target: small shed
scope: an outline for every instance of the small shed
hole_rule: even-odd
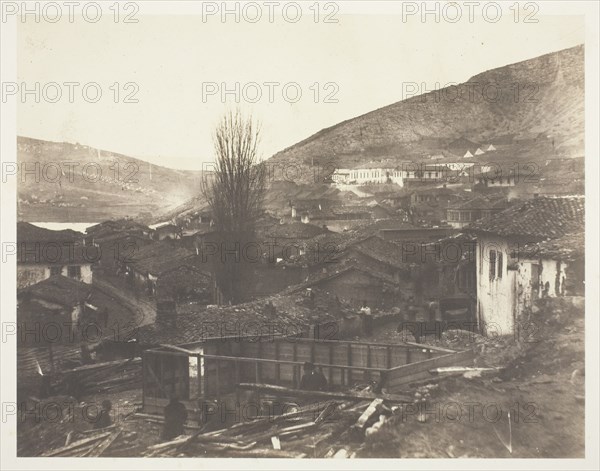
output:
[[[430,370],[445,366],[455,366],[471,362],[474,353],[470,350],[461,352],[412,343],[398,344],[385,344],[349,341],[321,340],[293,337],[271,337],[267,335],[258,337],[236,337],[207,339],[201,342],[178,346],[166,345],[143,352],[143,407],[145,413],[161,413],[169,401],[168,397],[173,394],[191,411],[198,411],[205,401],[222,401],[240,405],[240,384],[258,386],[273,385],[298,388],[301,380],[302,367],[305,362],[311,362],[325,374],[330,390],[349,390],[357,383],[371,382],[376,384],[375,389],[387,388],[390,392],[409,383],[426,379],[431,375]]]

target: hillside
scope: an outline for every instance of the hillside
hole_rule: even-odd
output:
[[[373,160],[420,161],[434,155],[443,154],[447,160],[459,161],[467,150],[476,151],[468,143],[483,145],[493,144],[499,151],[493,155],[494,161],[540,161],[546,158],[558,159],[584,156],[584,46],[579,46],[477,74],[465,83],[404,100],[322,130],[302,141],[274,155],[269,162],[274,165],[282,165],[288,162],[304,165],[303,180],[308,183],[315,173],[309,169],[311,163],[322,168],[349,167]],[[487,160],[485,154],[476,158],[481,161]],[[452,145],[463,141],[464,147]]]
[[[142,160],[80,144],[53,142],[18,136],[17,146],[19,167],[18,184],[18,220],[46,222],[94,222],[115,217],[146,215],[148,219],[158,212],[177,206],[199,192],[201,172],[175,170],[151,164]]]

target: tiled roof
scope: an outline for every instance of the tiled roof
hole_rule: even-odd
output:
[[[394,266],[395,267],[402,268],[408,266],[404,262],[403,264],[402,247],[392,242],[387,241],[377,236],[371,236],[352,245],[360,252],[379,262]]]
[[[397,165],[396,163],[388,161],[373,161],[355,165],[352,169],[383,169],[390,170],[394,169]]]
[[[86,229],[86,233],[98,237],[102,234],[107,233],[111,233],[117,231],[134,231],[141,232],[145,231],[148,232],[151,230],[147,226],[129,219],[120,219],[116,220],[108,220],[95,225],[91,226]]]
[[[158,323],[138,328],[135,335],[139,342],[146,345],[166,343],[175,344],[182,344],[196,342],[211,337],[238,335],[243,333],[250,335],[257,333],[257,328],[272,328],[276,334],[285,333],[289,335],[306,331],[307,327],[312,324],[329,322],[335,320],[334,316],[313,310],[303,304],[303,298],[296,293],[286,295],[276,295],[251,302],[232,306],[218,306],[208,307],[202,310],[180,313],[174,316],[174,326],[170,323]],[[277,312],[275,318],[270,318],[265,309],[266,304],[271,300]],[[214,335],[221,331],[223,335]]]
[[[475,222],[466,229],[475,232],[487,232],[505,236],[515,236],[528,237],[539,240],[556,239],[569,233],[583,230],[584,224],[585,201],[584,197],[576,196],[568,197],[538,197],[512,206],[498,213]]]
[[[384,273],[372,269],[365,266],[349,265],[332,272],[318,273],[310,277],[307,281],[290,287],[283,291],[283,293],[294,293],[309,287],[320,285],[322,282],[339,277],[349,272],[356,271],[367,275],[373,278],[377,279],[390,286],[396,286],[398,283],[390,276]]]
[[[535,258],[550,258],[565,261],[572,261],[585,258],[585,233],[581,231],[567,234],[557,239],[544,241],[534,244],[527,244],[524,251],[525,255],[531,256]]]
[[[132,257],[133,259],[132,264],[136,270],[143,273],[150,273],[156,276],[182,264],[193,256],[193,252],[181,247],[172,245],[166,242],[156,242],[145,246],[138,248]]]
[[[259,236],[263,239],[310,239],[321,234],[329,232],[318,225],[306,224],[299,222],[294,222],[286,224],[273,224],[259,229]]]
[[[29,286],[18,291],[18,297],[40,299],[58,304],[67,307],[72,307],[88,299],[92,290],[92,285],[59,275],[54,275],[47,279],[35,284]]]
[[[449,206],[448,209],[453,210],[471,210],[482,209],[486,210],[493,209],[505,209],[508,205],[507,199],[502,198],[490,198],[483,196],[478,196],[465,202],[461,202],[458,204]]]

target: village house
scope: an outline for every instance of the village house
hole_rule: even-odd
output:
[[[460,323],[456,328],[471,329],[475,328],[474,315],[476,308],[477,287],[476,280],[475,255],[475,238],[461,232],[438,240],[421,243],[411,242],[402,245],[402,256],[404,263],[412,266],[411,274],[414,284],[414,298],[416,306],[432,302],[437,303],[443,321]],[[468,313],[460,312],[464,309],[468,309]]]
[[[166,223],[154,227],[154,231],[152,235],[153,239],[157,241],[170,240],[180,239],[182,236],[182,229],[176,225],[171,223]]]
[[[401,187],[404,186],[404,177],[401,169],[384,162],[372,162],[374,161],[358,165],[350,170],[350,174],[347,183],[361,185],[366,184],[389,183],[395,183]]]
[[[478,196],[465,202],[449,203],[446,212],[446,221],[454,228],[460,229],[479,219],[492,215],[505,209],[508,205],[507,201],[503,196],[490,197]]]
[[[275,263],[305,254],[305,245],[306,241],[322,234],[329,232],[329,230],[319,225],[299,222],[291,222],[293,223],[275,224],[267,225],[260,228],[257,233],[257,238],[262,257],[269,263]]]
[[[585,232],[577,231],[555,239],[551,239],[525,248],[524,255],[533,260],[537,260],[540,267],[539,288],[539,294],[551,297],[564,295],[573,296],[585,296]]]
[[[117,234],[126,234],[149,238],[152,231],[149,227],[128,218],[121,218],[123,219],[109,220],[91,226],[86,229],[86,244],[90,244],[94,245],[100,242],[103,238]]]
[[[483,186],[487,188],[499,188],[514,187],[517,183],[518,179],[518,175],[513,172],[506,171],[504,174],[496,174],[499,172],[490,171],[486,172],[482,172],[477,178],[478,184]],[[532,175],[531,178],[539,178],[535,175]],[[527,178],[524,175],[523,178]]]
[[[152,296],[165,295],[174,295],[176,299],[182,300],[188,298],[196,293],[199,297],[198,301],[206,300],[206,291],[213,291],[213,280],[206,274],[211,272],[209,263],[203,255],[197,255],[186,249],[165,241],[150,244],[140,248],[126,264],[125,271],[126,278],[130,280],[135,289],[143,291]],[[161,293],[156,292],[158,285],[162,286]],[[190,276],[181,276],[182,272],[177,270],[182,270]]]
[[[155,295],[157,302],[172,301],[177,305],[184,303],[192,303],[202,305],[207,305],[215,303],[219,304],[219,295],[214,278],[211,272],[198,266],[193,263],[186,263],[185,261],[180,265],[163,271],[156,276]]]
[[[97,262],[98,267],[112,274],[116,274],[123,270],[126,263],[135,253],[139,248],[152,243],[151,234],[151,229],[144,225],[128,219],[106,221],[98,224],[86,229],[86,244],[97,247],[99,255]]]
[[[349,169],[338,168],[333,172],[331,177],[333,182],[336,184],[340,185],[347,184],[350,182],[350,178],[352,171],[353,170]]]
[[[448,188],[444,185],[443,187],[424,188],[412,192],[410,198],[410,204],[407,211],[409,220],[414,224],[427,225],[442,225],[446,218],[446,210],[450,203],[462,199],[464,195],[453,189]]]
[[[427,188],[413,191],[410,196],[410,204],[414,206],[423,203],[446,207],[451,201],[455,201],[457,199],[457,192],[443,186],[444,187]]]
[[[182,306],[174,310],[160,310],[157,314],[156,322],[138,328],[135,337],[140,344],[148,347],[167,343],[173,345],[200,341],[212,338],[220,339],[235,338],[239,342],[242,337],[251,336],[296,336],[311,337],[319,330],[314,327],[335,323],[339,320],[329,313],[311,308],[304,297],[296,292],[290,292],[232,306],[208,306],[199,310],[197,306],[191,305]],[[272,303],[274,312],[270,307]]]
[[[62,344],[75,344],[81,341],[88,342],[97,342],[102,338],[125,335],[126,330],[135,326],[134,313],[119,301],[95,286],[60,275],[54,275],[47,279],[17,291],[17,316],[18,326],[21,330],[19,342],[29,345],[46,345],[50,342]]]
[[[57,342],[66,343],[71,339],[81,318],[85,304],[90,296],[92,289],[91,285],[59,275],[55,275],[17,291],[17,316],[19,327],[22,327],[22,333],[19,337],[27,342],[44,343],[48,340],[42,333],[45,327],[51,324],[56,326]],[[28,335],[27,332],[36,332],[40,332],[36,335]]]
[[[441,163],[437,164],[418,164],[408,163],[402,165],[402,174],[407,186],[424,184],[439,183],[446,180],[448,176],[448,167],[444,164]]]
[[[48,278],[53,275],[61,275],[87,283],[92,283],[92,265],[98,258],[98,251],[91,247],[84,245],[83,234],[71,230],[55,231],[42,228],[26,222],[18,222],[17,227],[17,287],[22,288],[39,282]]]
[[[476,257],[477,289],[477,316],[480,329],[484,333],[492,330],[503,335],[513,334],[520,313],[531,307],[531,302],[539,296],[557,296],[564,292],[567,271],[564,262],[557,263],[553,255],[541,255],[531,248],[565,236],[583,231],[584,221],[584,197],[538,197],[510,207],[492,216],[475,222],[467,230],[477,238]]]
[[[302,291],[308,288],[317,288],[328,293],[333,297],[337,296],[341,300],[346,302],[357,310],[366,302],[368,306],[377,309],[383,309],[395,307],[402,301],[402,294],[399,288],[399,283],[392,277],[381,272],[362,266],[358,266],[353,263],[342,268],[312,277],[306,282],[295,288]]]
[[[315,210],[307,213],[306,218],[303,222],[311,222],[327,228],[329,230],[335,232],[344,232],[355,228],[366,222],[387,219],[396,215],[396,211],[374,200],[363,202],[359,204],[348,204],[333,206],[324,210]]]
[[[420,243],[425,243],[439,240],[443,238],[457,233],[458,231],[450,227],[420,227],[406,223],[397,227],[383,228],[379,230],[379,233],[383,239],[401,244]]]

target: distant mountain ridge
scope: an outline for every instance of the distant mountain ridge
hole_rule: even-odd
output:
[[[18,216],[20,220],[47,222],[95,222],[114,217],[135,216],[146,213],[149,219],[155,214],[181,203],[198,194],[202,172],[171,169],[118,153],[99,149],[78,143],[54,142],[19,136],[17,140],[17,154],[19,166],[18,185]]]
[[[310,165],[349,167],[375,159],[418,160],[449,151],[448,144],[461,138],[483,144],[500,142],[510,147],[505,153],[525,159],[542,159],[551,150],[553,158],[583,157],[584,131],[584,46],[578,46],[477,74],[464,83],[404,100],[342,122],[320,131],[272,156],[269,162],[276,165],[291,162],[309,167]],[[461,158],[468,149],[453,149],[454,158]],[[308,178],[315,173],[307,170],[302,174]],[[503,157],[502,151],[496,156]]]

